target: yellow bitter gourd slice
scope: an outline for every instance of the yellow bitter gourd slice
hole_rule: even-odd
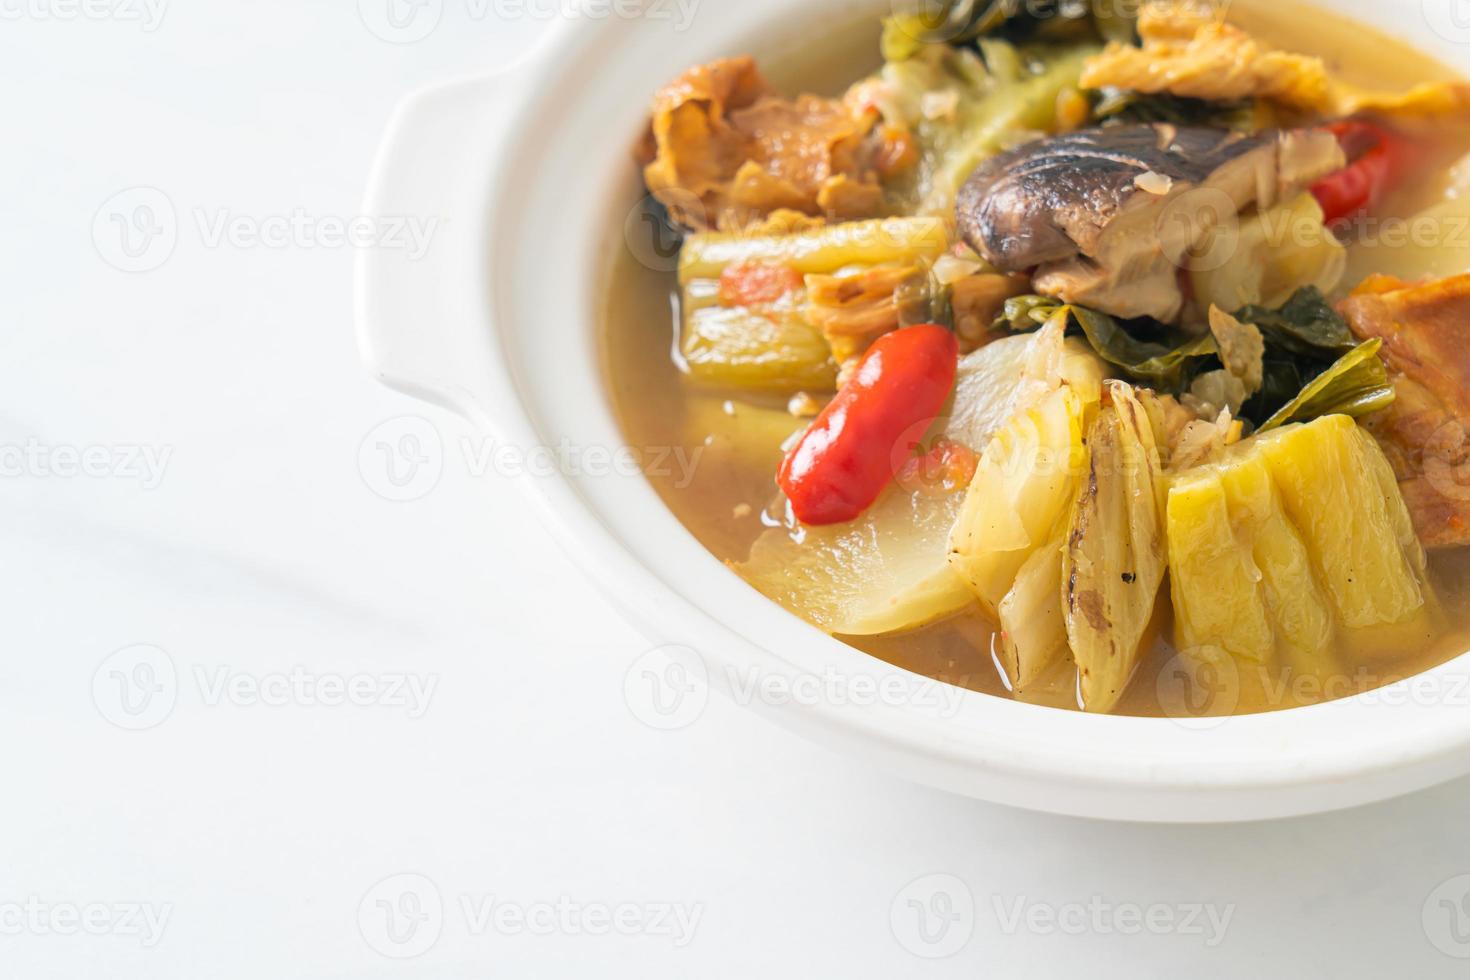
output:
[[[1319,675],[1339,669],[1334,641],[1361,639],[1377,630],[1405,623],[1422,629],[1428,589],[1422,550],[1414,538],[1408,514],[1380,449],[1346,416],[1328,416],[1310,423],[1285,427],[1234,446],[1223,460],[1175,475],[1168,497],[1169,562],[1177,644],[1183,650],[1218,648],[1241,660],[1273,668],[1285,665]]]
[[[1284,502],[1285,512],[1301,533],[1314,560],[1318,576],[1344,626],[1355,629],[1406,622],[1424,607],[1422,554],[1407,546],[1403,532],[1410,518],[1398,492],[1385,493],[1380,476],[1381,451],[1372,441],[1361,438],[1353,419],[1336,414],[1263,436],[1260,447]]]

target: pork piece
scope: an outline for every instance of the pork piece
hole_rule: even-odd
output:
[[[1344,165],[1344,156],[1334,136],[1322,130],[1269,131],[1249,136],[1221,129],[1158,123],[1084,130],[1030,143],[988,160],[968,179],[957,201],[958,225],[967,242],[1002,272],[1036,270],[1033,287],[1040,293],[1123,317],[1149,316],[1171,323],[1183,305],[1178,273],[1221,226],[1247,207],[1269,208]]]
[[[820,329],[832,349],[834,359],[841,364],[861,354],[877,337],[900,327],[904,311],[904,289],[914,284],[927,284],[926,272],[919,266],[882,266],[840,276],[806,275],[807,303],[805,310],[807,320]]]
[[[1389,276],[1371,276],[1338,306],[1355,334],[1362,339],[1379,338],[1384,342],[1381,352],[1393,378],[1397,399],[1391,407],[1361,420],[1384,449],[1393,466],[1420,539],[1428,549],[1470,545],[1470,405],[1470,274],[1414,284]]]
[[[742,230],[783,210],[842,221],[875,216],[885,211],[885,198],[872,160],[881,147],[873,133],[876,116],[844,102],[806,95],[786,100],[768,84],[750,57],[723,59],[690,70],[655,95],[649,131],[640,152],[647,186],[680,225],[693,230]]]

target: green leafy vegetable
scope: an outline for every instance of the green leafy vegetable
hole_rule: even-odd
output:
[[[1056,300],[1034,295],[1026,295],[1007,300],[995,328],[1022,331],[1034,329],[1064,308],[1067,312],[1073,332],[1080,332],[1097,354],[1129,379],[1165,392],[1176,392],[1187,387],[1190,379],[1218,354],[1218,347],[1212,335],[1189,339],[1177,346],[1136,338],[1116,319],[1106,314],[1074,305],[1059,304]]]
[[[1080,39],[1129,42],[1135,39],[1134,18],[1122,4],[1115,10],[1103,10],[1111,5],[1099,4],[1096,12],[1088,9],[1094,5],[1076,0],[919,0],[917,11],[898,14],[885,20],[882,47],[885,60],[901,61],[914,56],[924,44],[945,43],[955,46],[973,45],[982,38],[999,37],[1010,41]]]
[[[1183,384],[1205,360],[1218,354],[1217,342],[1212,335],[1203,335],[1172,348],[1164,344],[1136,339],[1113,317],[1074,305],[1069,312],[1100,357],[1119,368],[1132,379],[1152,383],[1157,387],[1167,390]]]
[[[880,73],[888,98],[884,110],[888,118],[901,120],[913,130],[920,152],[920,163],[886,183],[890,202],[899,213],[951,215],[958,190],[983,160],[1012,145],[1024,134],[1057,130],[1059,94],[1077,86],[1087,59],[1099,49],[1094,45],[1038,45],[1020,49],[1000,40],[986,39],[979,44],[985,61],[973,50],[931,44],[907,60],[890,61]],[[938,97],[951,102],[954,110],[935,115],[925,111],[926,103]]]
[[[1303,287],[1277,310],[1248,305],[1235,313],[1237,320],[1256,325],[1267,344],[1263,388],[1243,407],[1242,414],[1264,430],[1293,421],[1305,421],[1327,414],[1361,415],[1387,405],[1394,398],[1384,365],[1377,355],[1378,345],[1360,344],[1345,321],[1316,287]]]
[[[1394,389],[1388,378],[1386,367],[1378,354],[1382,341],[1376,338],[1360,344],[1303,387],[1297,396],[1260,425],[1259,431],[1266,431],[1293,422],[1309,421],[1326,415],[1339,414],[1355,417],[1387,407],[1395,398]]]
[[[1277,311],[1249,305],[1232,314],[1239,321],[1257,326],[1265,343],[1262,385],[1242,406],[1239,416],[1263,430],[1331,414],[1361,415],[1387,406],[1395,396],[1379,353],[1380,341],[1359,344],[1346,323],[1316,287],[1304,287]],[[1219,346],[1213,335],[1178,340],[1144,339],[1138,333],[1167,338],[1168,327],[1146,320],[1122,322],[1106,314],[1038,295],[1023,295],[1007,301],[993,329],[1020,332],[1033,330],[1064,308],[1069,315],[1069,332],[1082,334],[1096,353],[1127,379],[1170,395],[1184,393],[1199,374],[1220,368]]]
[[[1098,91],[1098,99],[1094,106],[1094,115],[1103,126],[1148,123],[1168,123],[1230,129],[1243,132],[1253,132],[1260,128],[1255,100],[1220,102],[1177,96],[1168,93],[1150,94],[1114,88],[1106,88]]]
[[[1263,385],[1243,404],[1239,416],[1258,424],[1269,418],[1280,407],[1290,402],[1300,393],[1306,382],[1303,376],[1301,366],[1298,361],[1289,357],[1272,357],[1269,353],[1263,364]]]
[[[1254,324],[1260,329],[1269,346],[1279,351],[1324,361],[1329,363],[1354,349],[1358,345],[1346,322],[1330,305],[1319,289],[1309,286],[1299,290],[1277,311],[1255,306],[1245,306],[1233,314],[1241,322]]]

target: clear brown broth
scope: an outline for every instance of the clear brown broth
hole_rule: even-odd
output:
[[[697,462],[686,474],[677,467],[647,477],[668,507],[708,550],[725,562],[741,562],[765,527],[763,514],[775,494],[774,478],[782,440],[799,426],[799,420],[781,421],[784,398],[752,403],[749,393],[715,393],[688,384],[677,362],[677,285],[673,273],[652,271],[628,248],[619,248],[608,271],[602,348],[613,404],[630,445],[676,449]],[[1327,679],[1282,674],[1232,686],[1228,697],[1180,707],[1192,684],[1211,682],[1179,674],[1182,663],[1167,638],[1172,634],[1167,600],[1160,603],[1148,651],[1116,713],[1132,715],[1247,713],[1293,707],[1359,693],[1420,673],[1470,650],[1470,550],[1431,554],[1430,574],[1449,626],[1421,638],[1398,637],[1385,649],[1354,650],[1353,662],[1366,665]],[[1280,48],[1324,57],[1341,78],[1365,86],[1396,88],[1453,77],[1455,73],[1407,45],[1346,18],[1302,3],[1250,1],[1232,4],[1230,20]],[[843,638],[853,646],[894,665],[962,687],[1003,697],[1011,696],[991,651],[995,630],[977,611],[898,636]],[[809,50],[762,60],[772,80],[785,88],[834,94],[878,66],[876,24],[860,21],[832,31],[818,55]],[[1470,151],[1470,135],[1446,134],[1425,164],[1424,179],[1410,182],[1383,203],[1381,217],[1407,217],[1443,195],[1447,165]],[[1026,699],[1063,708],[1076,708],[1075,669],[1068,662]]]

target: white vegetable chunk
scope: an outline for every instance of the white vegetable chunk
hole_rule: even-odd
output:
[[[974,601],[966,586],[946,565],[947,537],[960,507],[960,493],[936,497],[891,486],[873,507],[852,523],[800,529],[795,537],[783,527],[766,531],[753,547],[748,561],[735,568],[757,590],[829,633],[850,635],[875,635],[913,629],[958,613]]]

